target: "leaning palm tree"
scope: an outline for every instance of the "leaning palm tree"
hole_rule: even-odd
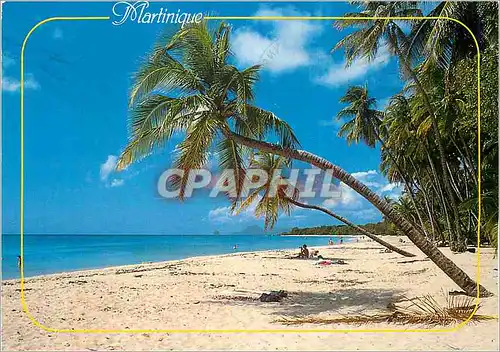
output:
[[[451,184],[450,175],[446,165],[447,156],[446,156],[435,110],[424,86],[412,66],[408,53],[410,45],[410,39],[401,26],[401,21],[390,19],[398,17],[422,17],[422,11],[416,6],[417,2],[395,1],[390,2],[372,1],[364,1],[360,13],[348,13],[344,15],[353,19],[337,21],[336,26],[340,29],[352,27],[359,28],[338,42],[334,49],[344,48],[347,65],[351,65],[357,58],[365,58],[370,60],[375,58],[381,46],[385,44],[389,51],[398,57],[402,76],[406,78],[411,78],[415,86],[416,91],[422,96],[425,108],[429,114],[432,124],[432,128],[439,153],[445,190],[452,206],[455,231],[459,240],[455,249],[461,252],[466,250],[465,240],[461,234],[459,210]],[[366,17],[375,17],[375,19],[366,19]],[[406,20],[411,23],[415,22]]]
[[[130,140],[120,157],[117,167],[118,171],[148,155],[166,143],[175,132],[184,132],[185,136],[179,147],[174,163],[175,167],[184,170],[202,167],[206,163],[208,152],[213,144],[226,156],[220,160],[220,167],[227,169],[234,169],[237,174],[237,186],[240,191],[245,178],[244,149],[257,150],[304,162],[328,172],[361,195],[376,207],[461,288],[469,294],[491,295],[487,290],[475,282],[410,223],[396,213],[389,204],[358,180],[338,166],[312,153],[296,149],[298,142],[290,126],[272,113],[253,105],[253,87],[258,77],[259,66],[253,66],[242,71],[230,64],[230,39],[231,27],[222,23],[214,30],[210,30],[206,23],[186,25],[172,36],[162,38],[135,77],[130,96],[131,109],[129,126]],[[190,178],[182,177],[176,182],[180,188],[180,198],[183,198],[185,187]],[[269,135],[279,137],[279,143],[265,142],[264,138]]]
[[[300,191],[281,177],[277,178],[273,177],[277,171],[279,171],[290,166],[290,160],[281,156],[277,156],[267,153],[257,153],[254,160],[250,164],[250,168],[256,168],[264,172],[267,176],[267,181],[262,185],[254,189],[245,200],[241,201],[236,212],[237,214],[250,207],[256,202],[255,211],[255,215],[258,217],[264,216],[266,229],[273,228],[278,218],[280,211],[289,216],[294,205],[304,209],[311,209],[320,211],[353,228],[374,241],[391,250],[406,257],[414,257],[415,255],[399,248],[385,241],[368,231],[326,208],[316,205],[303,203],[299,200],[300,196]],[[233,208],[238,207],[235,203]]]
[[[131,163],[148,155],[156,147],[161,147],[176,132],[185,132],[185,139],[178,145],[174,166],[185,171],[200,168],[207,164],[210,148],[215,144],[216,152],[220,154],[221,168],[235,170],[237,190],[239,195],[244,179],[243,148],[230,138],[217,139],[220,135],[230,130],[242,135],[260,139],[269,131],[273,131],[280,139],[280,145],[287,148],[294,148],[299,143],[289,125],[270,112],[259,108],[250,103],[253,99],[253,85],[258,79],[259,66],[255,65],[241,71],[227,62],[230,55],[229,39],[230,27],[222,23],[215,32],[210,32],[205,23],[183,28],[170,38],[162,38],[134,79],[134,84],[130,93],[130,105],[132,109],[130,123],[130,141],[120,157],[117,168],[122,169]],[[187,171],[184,176],[173,180],[180,186],[180,198],[183,198],[188,179]]]

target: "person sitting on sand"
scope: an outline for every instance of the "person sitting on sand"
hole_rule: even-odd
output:
[[[309,258],[309,251],[306,244],[304,244],[301,248],[300,246],[300,251],[299,258],[301,258],[305,259]]]
[[[319,256],[319,250],[314,250],[310,252],[310,258],[314,258]]]

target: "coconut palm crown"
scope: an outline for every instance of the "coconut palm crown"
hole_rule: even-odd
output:
[[[176,132],[185,133],[185,138],[177,147],[174,162],[174,167],[185,171],[184,176],[175,180],[174,184],[180,188],[179,198],[182,199],[188,181],[187,170],[201,168],[207,163],[209,152],[215,148],[221,169],[234,169],[238,195],[241,190],[245,176],[245,148],[225,137],[224,133],[231,131],[259,141],[269,134],[279,138],[279,144],[285,148],[291,148],[298,145],[298,141],[289,125],[272,113],[253,105],[254,95],[254,85],[258,78],[260,66],[256,65],[240,70],[231,63],[230,39],[231,27],[221,22],[216,29],[209,28],[206,22],[186,26],[174,34],[162,36],[140,69],[133,78],[133,84],[130,94],[129,142],[120,156],[117,169],[122,170],[132,163],[150,154],[155,148],[163,146]]]
[[[345,137],[349,144],[353,142],[357,143],[362,139],[369,147],[374,147],[379,137],[379,131],[383,113],[375,109],[376,103],[376,99],[369,96],[367,87],[355,86],[351,86],[339,102],[349,104],[337,113],[337,119],[342,120],[349,120],[343,124],[338,133],[339,137]]]
[[[276,172],[280,172],[291,165],[291,161],[283,156],[277,156],[267,153],[256,153],[250,164],[250,168],[255,168],[264,171],[268,176],[266,182],[262,185],[252,190],[246,199],[242,201],[238,206],[234,202],[234,208],[239,207],[236,211],[237,214],[244,210],[250,208],[256,201],[255,212],[255,217],[264,217],[264,223],[265,229],[272,229],[276,222],[281,211],[286,215],[290,215],[293,205],[290,200],[298,200],[299,196],[299,190],[295,187],[287,182],[283,177],[273,177]]]

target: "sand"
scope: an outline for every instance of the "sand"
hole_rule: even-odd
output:
[[[459,288],[410,243],[400,245],[416,254],[417,258],[405,258],[395,253],[384,253],[378,244],[368,241],[318,248],[323,256],[344,259],[346,265],[315,266],[312,261],[283,259],[293,251],[272,251],[192,258],[185,260],[127,266],[27,278],[25,285],[26,302],[31,315],[47,327],[61,329],[273,329],[401,329],[430,328],[425,326],[377,324],[359,326],[345,325],[316,325],[286,326],[274,320],[299,316],[325,317],[385,311],[388,304],[403,298],[431,294],[441,301],[445,299],[445,293]],[[71,333],[48,332],[34,325],[20,307],[19,280],[2,281],[2,314],[3,322],[2,341],[4,350],[488,350],[498,350],[498,320],[467,325],[455,332],[347,332],[203,333]],[[483,249],[481,257],[481,283],[496,295],[481,301],[480,314],[498,315],[498,265],[492,249]],[[476,274],[476,254],[452,254],[445,248],[445,253],[472,276]],[[289,297],[278,303],[263,303],[255,299],[262,293],[272,290],[287,290]],[[392,237],[388,241],[398,244],[398,238]]]

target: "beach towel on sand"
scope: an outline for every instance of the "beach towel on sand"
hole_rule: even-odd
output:
[[[313,265],[326,266],[334,264],[347,264],[342,260],[321,260],[314,263],[313,264]]]

